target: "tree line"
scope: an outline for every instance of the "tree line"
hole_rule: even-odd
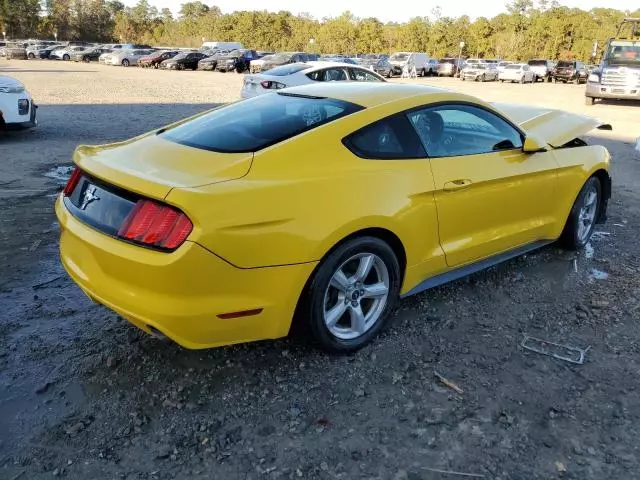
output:
[[[240,41],[246,46],[259,50],[282,51],[310,51],[328,53],[379,53],[397,51],[424,51],[435,57],[456,56],[460,53],[460,42],[464,42],[462,55],[520,60],[535,58],[564,59],[573,58],[589,60],[595,40],[601,44],[615,34],[617,23],[626,16],[640,16],[640,9],[635,12],[625,12],[608,8],[595,8],[588,11],[562,6],[554,0],[514,0],[506,5],[507,11],[490,19],[482,17],[472,20],[466,15],[458,17],[443,16],[440,7],[435,7],[428,15],[415,17],[404,23],[383,23],[375,18],[357,18],[348,11],[336,17],[317,20],[307,14],[294,15],[290,12],[244,11],[223,14],[219,8],[196,1],[184,3],[177,17],[168,9],[159,10],[146,0],[140,0],[134,7],[127,7],[118,0],[0,0],[0,25],[9,38],[52,38],[56,35],[59,40],[84,40],[106,42],[133,42],[164,46],[199,46],[203,40]]]

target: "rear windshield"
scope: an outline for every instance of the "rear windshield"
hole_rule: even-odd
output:
[[[440,62],[442,64],[446,63],[449,64],[455,64],[456,60],[452,58],[443,58],[445,59],[441,59]]]
[[[281,66],[268,70],[265,74],[271,76],[285,76],[293,74],[306,69],[311,68],[311,65],[303,63],[296,63],[292,64],[289,64]]]
[[[529,62],[528,60],[528,65],[533,66],[547,66],[547,61],[545,60],[530,60]]]
[[[505,69],[515,70],[519,70],[521,67],[521,65],[507,65],[506,64]]]
[[[283,93],[273,93],[238,102],[218,109],[160,134],[165,139],[196,148],[227,153],[250,152],[259,150],[360,110],[363,107],[347,102],[326,98],[307,97]]]
[[[574,62],[568,61],[561,61],[557,63],[557,67],[572,67],[574,66]]]

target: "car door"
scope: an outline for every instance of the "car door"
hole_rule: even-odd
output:
[[[468,103],[439,105],[411,111],[408,115],[422,141],[429,156],[434,177],[436,203],[438,211],[440,240],[449,266],[456,267],[486,258],[549,237],[554,227],[556,170],[557,163],[551,152],[527,153],[522,152],[523,134],[509,122],[489,110]]]

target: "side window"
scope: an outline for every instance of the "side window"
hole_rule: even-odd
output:
[[[378,77],[365,70],[356,68],[349,68],[349,75],[351,80],[356,81],[372,81],[377,82],[382,81]]]
[[[472,155],[507,150],[518,149],[522,147],[522,137],[519,131],[498,116],[488,111],[474,106],[461,104],[459,105],[445,105],[412,111],[407,114],[411,124],[413,125],[429,156],[433,158]]]
[[[343,68],[330,68],[325,70],[324,71],[324,81],[347,81],[347,76]]]
[[[405,115],[401,113],[385,118],[363,128],[343,139],[343,143],[357,156],[368,159],[401,159],[426,158],[426,153],[419,139],[409,124]]]

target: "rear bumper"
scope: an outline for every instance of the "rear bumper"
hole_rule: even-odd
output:
[[[617,99],[640,100],[640,87],[628,88],[630,87],[616,87],[604,86],[600,84],[591,83],[587,83],[585,92],[585,96],[593,98]]]
[[[94,230],[73,217],[59,198],[56,203],[56,213],[61,226],[60,251],[62,264],[70,276],[91,299],[106,306],[149,334],[155,329],[186,348],[205,348],[264,339],[272,339],[287,335],[299,296],[306,281],[313,270],[315,263],[263,268],[241,269],[234,267],[197,244],[188,241],[172,253],[157,252],[120,241]],[[262,309],[259,314],[231,319],[220,319],[219,314]]]

